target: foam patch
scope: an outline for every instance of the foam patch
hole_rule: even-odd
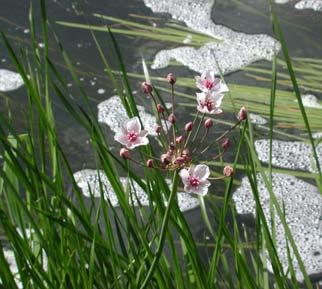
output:
[[[122,125],[125,121],[129,119],[120,99],[118,96],[113,96],[107,100],[98,104],[98,121],[107,124],[111,129],[115,133],[119,131]],[[157,125],[157,120],[153,115],[146,112],[144,107],[137,105],[137,108],[144,127],[148,131],[149,135],[156,136],[155,128]],[[171,123],[167,121],[167,124],[170,129]],[[162,121],[163,126],[165,129],[165,123],[166,122]]]
[[[322,109],[322,105],[318,100],[316,96],[309,94],[307,94],[302,96],[302,101],[304,106],[310,108]],[[298,101],[296,100],[295,100],[296,102]]]
[[[315,139],[322,139],[322,132],[317,132],[313,134],[312,137]]]
[[[312,9],[316,11],[322,11],[322,0],[302,0],[295,4],[295,8],[298,9],[302,10],[303,9]]]
[[[0,92],[4,92],[11,91],[15,90],[19,88],[23,85],[23,80],[20,75],[20,74],[4,69],[0,69]]]
[[[322,273],[322,196],[316,187],[292,176],[281,174],[273,174],[273,191],[280,205],[284,204],[286,221],[297,244],[297,248],[307,271],[308,275],[318,274]],[[247,177],[243,177],[241,186],[233,193],[233,199],[236,205],[237,212],[240,214],[251,214],[255,217],[256,211],[255,202],[250,184]],[[275,211],[272,212],[275,216],[277,252],[284,269],[286,273],[288,269],[287,244],[285,238],[285,234],[283,226]],[[258,174],[258,188],[260,200],[268,225],[271,220],[270,209],[270,197],[262,177]],[[297,261],[292,250],[290,250],[297,279],[303,282],[303,277]],[[268,270],[273,271],[270,263],[268,260]]]
[[[145,4],[149,7],[156,13],[169,13],[173,18],[183,22],[189,27],[198,32],[212,36],[220,41],[210,42],[199,48],[185,47],[179,47],[174,49],[164,50],[157,53],[152,65],[153,69],[163,68],[169,65],[169,62],[173,59],[179,62],[193,70],[200,73],[206,70],[214,70],[218,75],[220,71],[225,74],[235,71],[252,63],[259,60],[271,60],[273,56],[280,48],[279,43],[270,36],[261,34],[255,35],[251,35],[234,31],[224,26],[215,24],[211,18],[211,14],[214,1],[204,0],[195,1],[183,0],[172,1],[164,0],[144,0]]]
[[[298,142],[289,142],[277,140],[273,140],[272,145],[272,164],[275,166],[284,168],[289,169],[299,170],[303,170],[311,172],[316,172],[311,145],[306,143]],[[259,158],[262,162],[267,163],[269,162],[269,140],[265,139],[255,141],[255,147]],[[316,148],[320,164],[322,165],[322,144],[319,144]]]
[[[87,169],[74,173],[74,177],[77,184],[82,191],[85,197],[90,197],[91,193],[95,198],[99,198],[101,195],[100,185],[100,181],[103,186],[104,190],[104,198],[109,200],[112,206],[116,207],[120,205],[119,204],[117,197],[109,182],[107,177],[103,171],[99,171]],[[131,185],[130,196],[130,204],[133,204],[135,206],[149,206],[148,196],[143,190],[137,183],[133,181]],[[199,204],[199,200],[189,194],[180,192],[177,195],[178,203],[180,210],[183,212],[196,208]],[[127,183],[127,178],[121,177],[120,180],[122,184],[126,187]]]

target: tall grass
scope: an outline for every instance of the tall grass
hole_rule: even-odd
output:
[[[253,130],[250,123],[246,122],[241,129],[233,148],[235,156],[231,166],[245,171],[252,186],[257,213],[254,231],[250,231],[240,227],[231,198],[236,181],[233,177],[223,183],[222,196],[216,198],[212,193],[200,201],[202,215],[209,240],[205,243],[195,236],[187,218],[179,209],[176,197],[179,185],[177,173],[168,176],[156,169],[144,169],[140,171],[119,158],[98,122],[86,92],[80,82],[76,71],[58,36],[51,32],[72,78],[82,97],[81,104],[69,97],[68,86],[54,63],[50,60],[48,23],[45,1],[41,0],[41,28],[45,49],[41,50],[34,45],[31,50],[14,50],[7,38],[2,34],[3,40],[17,69],[24,81],[28,99],[26,110],[28,126],[24,135],[19,135],[10,121],[4,115],[0,115],[0,139],[2,160],[0,190],[0,232],[2,232],[0,256],[0,288],[62,288],[142,288],[297,288],[301,286],[295,281],[291,258],[289,262],[290,274],[284,271],[277,253],[275,239],[260,202],[256,176],[258,172],[262,175],[269,191],[272,204],[283,224],[290,247],[301,265],[307,289],[315,286],[306,273],[281,207],[276,199],[269,174],[265,173],[256,155],[253,145]],[[57,97],[71,117],[86,130],[95,156],[97,168],[104,172],[117,196],[120,206],[116,209],[104,197],[104,184],[100,181],[101,197],[97,200],[89,198],[87,204],[73,176],[73,172],[59,140],[52,108],[52,100]],[[116,89],[129,116],[139,116],[126,67],[112,31],[104,28],[113,46],[119,65],[120,74],[114,72],[109,64],[110,54],[106,55],[97,39],[93,36],[109,79]],[[129,176],[129,182],[135,181],[147,194],[151,206],[134,209],[128,201],[130,186],[123,187],[119,176]],[[272,140],[274,129],[273,124],[277,113],[276,104],[276,67],[273,65],[271,99],[268,115],[270,119],[270,137]],[[17,265],[17,274],[12,273],[3,253],[6,247],[13,250]],[[287,53],[286,44],[282,41],[283,49],[295,89],[296,82]],[[30,8],[31,43],[35,43],[35,19]],[[312,140],[305,110],[297,93],[298,100],[305,125]],[[154,154],[155,148],[150,146],[140,150],[139,156]],[[266,251],[273,267],[273,275],[267,272]],[[166,176],[174,178],[170,187],[165,180]],[[168,199],[168,205],[164,205],[164,199]],[[274,17],[275,26],[278,20]]]

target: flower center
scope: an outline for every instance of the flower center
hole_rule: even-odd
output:
[[[202,105],[202,107],[206,107],[209,112],[213,110],[214,106],[213,102],[210,100],[206,100]]]
[[[138,137],[138,134],[134,132],[129,132],[127,136],[129,141],[132,142],[136,141]]]
[[[199,186],[200,182],[198,178],[194,177],[190,177],[189,179],[190,183],[190,185],[194,187]]]
[[[214,84],[214,82],[207,79],[203,81],[203,85],[209,90],[211,90],[213,88]]]

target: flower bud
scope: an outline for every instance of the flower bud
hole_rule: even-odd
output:
[[[186,132],[190,132],[192,130],[193,126],[193,122],[188,122],[185,126],[185,130]]]
[[[158,113],[163,113],[164,112],[164,108],[161,104],[157,104],[157,108],[156,106]]]
[[[130,156],[130,151],[128,149],[122,148],[119,153],[122,158],[126,159],[130,159],[131,155]]]
[[[174,85],[176,82],[176,78],[174,74],[173,73],[169,73],[166,78],[168,82],[172,85]]]
[[[175,163],[179,165],[181,165],[185,163],[185,158],[183,157],[178,157],[175,159]]]
[[[229,177],[231,177],[234,173],[234,169],[230,166],[225,166],[223,172],[224,176]]]
[[[145,94],[149,94],[151,93],[153,89],[151,85],[152,84],[150,84],[147,82],[142,82],[141,86],[142,90]]]
[[[241,107],[241,108],[238,115],[239,120],[240,120],[242,121],[247,119],[247,109],[245,107]]]
[[[186,149],[183,149],[182,153],[182,157],[183,157],[185,162],[189,162],[191,161],[190,152],[188,148],[184,148]]]
[[[177,144],[181,144],[183,140],[183,136],[179,136],[177,137],[176,138],[176,142]]]
[[[208,129],[212,127],[213,125],[213,121],[210,119],[206,119],[204,123],[204,126]]]
[[[159,125],[155,127],[155,131],[158,135],[162,130],[162,127]]]
[[[152,159],[148,159],[146,163],[147,167],[152,168],[153,168],[154,164],[153,160]]]
[[[160,158],[162,164],[166,165],[170,163],[170,158],[169,154],[165,153],[167,154],[162,154]]]
[[[171,113],[168,118],[168,121],[173,124],[176,122],[176,118],[174,114]]]
[[[182,155],[185,156],[189,155],[190,153],[190,152],[188,148],[184,148],[182,152]]]
[[[230,140],[227,138],[225,138],[221,144],[221,147],[225,150],[227,150],[229,148],[230,144]]]
[[[174,153],[173,152],[175,149],[175,145],[172,141],[169,145],[169,150],[168,154]]]

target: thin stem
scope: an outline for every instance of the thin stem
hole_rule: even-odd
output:
[[[239,122],[235,122],[237,123],[231,127],[224,133],[214,141],[214,142],[210,144],[199,153],[203,153],[207,151],[210,147],[210,146],[214,144],[222,139],[235,128],[241,123],[241,120],[237,121]]]
[[[205,117],[205,113],[204,112],[200,121],[196,132],[193,138],[192,142],[194,142],[196,139],[199,133],[201,127],[201,123],[202,124]]]
[[[149,270],[140,288],[140,289],[144,289],[147,287],[148,283],[152,277],[157,265],[162,253],[165,241],[166,234],[170,215],[171,208],[177,192],[178,182],[178,175],[179,177],[178,171],[174,171],[172,190],[169,197],[167,206],[163,220],[160,233],[160,237],[156,252],[154,258],[152,262]]]
[[[197,149],[205,140],[205,139],[207,136],[209,132],[209,128],[207,128],[203,136],[199,141],[193,150],[192,153],[193,154]]]
[[[166,119],[165,116],[164,112],[162,112],[162,114],[166,128],[168,136],[169,137],[168,144],[172,143],[171,142],[170,134],[168,124]]]
[[[172,83],[171,88],[171,92],[172,106],[172,114],[174,114],[174,109],[175,111],[174,106],[175,108],[174,103],[174,86]]]

